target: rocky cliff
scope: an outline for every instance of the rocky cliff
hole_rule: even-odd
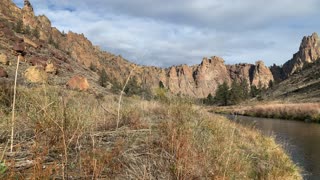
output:
[[[26,45],[26,53],[24,57],[29,66],[41,65],[45,68],[51,63],[56,73],[49,74],[49,79],[55,79],[61,84],[67,83],[68,79],[77,74],[84,74],[88,78],[91,85],[97,84],[98,79],[97,70],[105,69],[109,79],[122,85],[133,68],[133,76],[139,84],[149,88],[154,89],[158,87],[160,80],[173,94],[182,94],[194,97],[206,97],[209,93],[214,94],[218,85],[225,81],[230,84],[233,81],[242,81],[245,79],[251,85],[268,87],[269,82],[274,80],[273,74],[268,67],[267,68],[261,60],[254,64],[246,64],[226,65],[222,58],[214,56],[210,58],[203,58],[201,64],[192,66],[184,65],[175,66],[164,69],[156,67],[139,66],[126,60],[119,55],[115,55],[102,50],[98,47],[93,45],[84,35],[71,32],[66,33],[62,33],[56,28],[51,26],[50,20],[45,15],[36,16],[33,11],[33,7],[28,0],[24,0],[24,6],[21,10],[10,0],[2,0],[0,3],[0,17],[1,21],[0,26],[0,37],[2,37],[0,53],[8,57],[8,59],[15,59],[12,53],[12,48],[16,42],[22,39]],[[300,66],[294,65],[298,62],[311,62],[319,57],[318,38],[316,34],[309,37],[305,37],[299,51],[294,57],[294,59],[284,65],[285,73],[289,74],[297,70]],[[39,31],[38,37],[31,33],[12,31],[19,21],[22,21],[24,29],[28,28],[32,31]],[[9,77],[13,77],[10,72],[10,66],[4,68],[9,70]]]
[[[303,38],[298,52],[294,54],[292,59],[285,63],[282,68],[285,76],[285,78],[295,73],[295,72],[299,72],[306,64],[314,63],[316,61],[320,58],[320,41],[319,37],[317,33],[314,33],[310,36],[308,36]]]

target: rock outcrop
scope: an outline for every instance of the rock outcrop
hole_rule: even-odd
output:
[[[24,75],[26,79],[30,82],[35,83],[43,83],[47,82],[48,78],[47,74],[46,73],[43,69],[44,68],[36,66],[32,66],[30,67],[26,70]]]
[[[317,33],[314,33],[310,36],[304,37],[301,43],[299,50],[296,54],[294,54],[292,59],[287,62],[283,65],[283,70],[286,77],[287,77],[295,73],[295,72],[299,72],[306,64],[312,63],[316,61],[320,58],[320,41],[319,37]]]
[[[257,86],[255,87],[261,88],[260,85],[265,88],[268,88],[269,86],[270,81],[274,81],[274,79],[272,73],[269,68],[265,66],[263,61],[257,61],[255,65],[255,67],[253,71],[253,78],[251,84]]]
[[[252,83],[253,78],[253,74],[255,67],[253,64],[241,63],[242,64],[228,65],[227,67],[231,80],[234,81],[241,82],[245,80],[249,83]]]
[[[0,64],[6,65],[10,64],[9,63],[7,56],[4,54],[0,53]]]
[[[250,84],[248,85],[253,85],[257,87],[260,85],[267,88],[269,86],[269,82],[274,80],[273,75],[270,69],[264,65],[263,61],[257,61],[255,65],[251,64],[243,64],[229,65],[228,68],[231,79],[234,81],[243,82],[241,81],[245,80]]]
[[[45,68],[45,72],[53,74],[56,74],[57,72],[57,68],[55,64],[51,62],[48,62],[50,63],[46,64]]]
[[[195,80],[196,90],[195,88],[196,96],[197,97],[206,97],[209,93],[214,94],[219,84],[221,84],[225,81],[230,84],[231,80],[228,71],[223,59],[219,57],[215,56],[211,57],[213,58],[207,59],[209,58],[204,58],[201,64],[195,68],[195,70],[193,74]]]
[[[232,81],[241,81],[245,80],[251,85],[257,86],[261,85],[267,87],[270,81],[281,81],[295,72],[299,71],[306,64],[315,62],[320,57],[319,42],[319,38],[316,33],[308,37],[304,37],[300,47],[299,52],[294,55],[292,60],[288,61],[283,67],[278,66],[266,67],[262,61],[258,61],[256,64],[244,64],[226,65],[222,58],[214,56],[210,58],[204,58],[200,64],[192,66],[186,65],[173,66],[168,68],[164,68],[141,66],[135,64],[128,61],[119,55],[115,55],[105,51],[100,50],[100,48],[93,45],[84,35],[71,32],[66,33],[62,33],[56,28],[52,26],[50,21],[45,15],[35,16],[32,6],[28,0],[24,0],[24,7],[21,9],[15,6],[12,0],[2,0],[0,3],[0,20],[5,19],[0,24],[0,41],[3,45],[4,49],[0,53],[11,54],[12,48],[15,55],[20,55],[20,60],[22,60],[24,55],[29,64],[43,70],[46,75],[52,77],[58,75],[51,79],[64,78],[63,82],[57,81],[60,84],[64,84],[70,79],[68,86],[73,89],[87,90],[89,87],[88,80],[81,76],[72,77],[77,73],[82,73],[91,80],[97,78],[97,71],[105,69],[107,73],[108,79],[111,83],[124,84],[132,69],[134,69],[132,74],[139,85],[152,89],[159,88],[159,81],[174,94],[181,94],[199,98],[206,97],[209,93],[214,94],[219,84],[226,82],[230,85]],[[11,27],[20,20],[22,20],[24,28],[29,26],[31,31],[38,29],[40,37],[30,34],[15,33]],[[91,66],[95,67],[96,72],[90,71]],[[57,69],[59,69],[59,73],[57,74]]]
[[[271,71],[275,82],[279,82],[283,81],[286,77],[282,68],[282,67],[279,66],[275,64],[273,64],[270,68]]]
[[[85,91],[89,89],[89,84],[87,80],[88,79],[84,77],[79,75],[76,75],[74,76],[68,81],[67,86],[69,88],[75,90]]]

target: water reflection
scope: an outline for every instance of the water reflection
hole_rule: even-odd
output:
[[[304,169],[306,171],[304,177],[305,179],[316,180],[320,179],[320,124],[307,123],[298,121],[292,121],[273,119],[259,118],[249,117],[237,116],[235,120],[243,125],[252,127],[253,126],[264,134],[267,135],[274,135],[277,142],[283,144],[285,148],[292,158],[294,162]],[[235,117],[229,116],[230,119],[234,119]]]

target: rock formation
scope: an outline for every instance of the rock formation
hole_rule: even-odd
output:
[[[261,85],[263,87],[268,88],[269,84],[270,81],[274,81],[274,79],[272,73],[269,68],[264,65],[263,61],[257,61],[255,67],[253,71],[253,78],[251,84],[256,86],[256,87],[260,88],[259,86]]]
[[[316,61],[320,58],[320,41],[319,37],[317,33],[314,33],[310,36],[304,37],[301,43],[299,50],[296,54],[294,54],[292,59],[287,62],[283,65],[283,70],[286,77],[287,77],[295,73],[295,72],[299,72],[306,64],[312,63]]]
[[[0,64],[6,65],[10,64],[9,63],[7,56],[4,54],[0,53]]]
[[[53,74],[56,74],[57,72],[57,68],[55,64],[51,62],[48,62],[50,63],[46,64],[45,68],[45,72]]]
[[[133,76],[141,86],[155,89],[159,87],[159,81],[174,94],[181,94],[199,98],[206,97],[209,93],[214,94],[219,84],[225,81],[229,84],[233,81],[241,81],[245,80],[251,85],[261,85],[267,87],[270,80],[280,81],[302,68],[305,64],[315,62],[320,56],[319,43],[319,39],[316,33],[308,37],[304,37],[300,47],[299,52],[294,55],[292,60],[288,61],[282,68],[275,65],[270,68],[266,67],[262,61],[259,61],[255,64],[244,64],[226,65],[222,58],[214,56],[210,58],[203,58],[201,64],[192,66],[184,65],[173,66],[168,68],[164,68],[141,66],[137,65],[126,60],[119,55],[115,55],[105,51],[101,51],[99,47],[94,46],[84,35],[71,32],[66,33],[62,33],[56,28],[52,26],[50,21],[45,15],[35,16],[32,6],[28,0],[24,0],[24,7],[21,9],[15,6],[12,0],[2,0],[0,3],[0,42],[4,48],[0,51],[10,57],[12,49],[16,56],[20,54],[20,61],[25,54],[25,58],[31,66],[35,66],[37,70],[41,69],[47,76],[57,78],[64,78],[63,84],[67,83],[70,88],[84,90],[88,89],[89,85],[86,78],[79,76],[72,77],[77,73],[88,73],[83,76],[87,76],[91,81],[98,77],[96,72],[90,71],[90,66],[94,66],[97,71],[105,69],[107,73],[108,79],[111,83],[123,84],[129,75],[131,70],[134,69]],[[40,34],[39,38],[32,35],[16,33],[12,30],[11,25],[19,21],[23,20],[23,27],[29,26],[31,30],[38,29]],[[58,75],[56,75],[57,69],[59,69]]]
[[[282,67],[279,66],[275,64],[273,64],[270,68],[271,71],[275,82],[279,82],[283,81],[286,77],[282,68]]]
[[[67,83],[67,87],[71,89],[76,90],[85,91],[89,89],[89,84],[87,80],[88,79],[84,77],[79,75],[76,75],[72,77]]]
[[[32,66],[30,67],[26,70],[24,75],[26,79],[30,82],[35,83],[43,83],[47,82],[48,78],[47,74],[46,73],[43,69],[44,68],[36,66]]]
[[[257,61],[255,65],[251,64],[243,64],[229,65],[228,68],[230,75],[231,79],[240,82],[244,80],[245,80],[251,85],[255,85],[257,88],[261,83],[262,87],[267,87],[269,86],[269,82],[274,80],[273,75],[270,69],[264,65],[263,61]]]

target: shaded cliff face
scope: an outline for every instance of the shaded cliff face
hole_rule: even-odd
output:
[[[282,67],[279,66],[275,64],[273,64],[270,68],[271,71],[275,82],[279,82],[283,81],[286,77],[286,75],[285,75],[283,70]]]
[[[294,54],[292,59],[285,63],[282,68],[284,73],[285,77],[288,77],[296,72],[298,72],[307,64],[308,64],[312,63],[316,61],[320,58],[320,47],[319,45],[320,41],[319,37],[317,33],[314,33],[310,36],[304,37],[301,43],[299,50],[296,54]]]

